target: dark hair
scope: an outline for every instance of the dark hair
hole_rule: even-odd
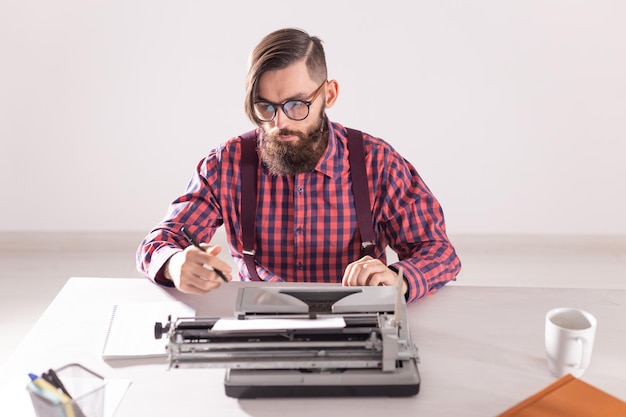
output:
[[[257,94],[257,87],[258,81],[262,74],[268,71],[284,69],[292,64],[304,59],[311,78],[321,83],[327,79],[327,71],[325,53],[320,39],[299,29],[287,28],[275,31],[265,36],[253,51],[250,57],[246,82],[246,96],[244,105],[247,116],[254,123],[258,125],[262,122],[256,118],[253,107]]]

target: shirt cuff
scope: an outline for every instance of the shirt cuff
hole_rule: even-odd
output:
[[[403,279],[407,286],[407,290],[406,293],[403,294],[406,302],[408,302],[410,293],[411,293],[411,289],[409,280],[404,277],[403,278]],[[389,265],[388,268],[397,274],[399,273],[399,271],[397,267],[393,265]]]
[[[154,282],[160,285],[168,287],[175,287],[175,284],[169,279],[165,277],[164,272],[167,261],[175,254],[183,250],[179,248],[165,247],[154,252],[150,263],[149,276]]]

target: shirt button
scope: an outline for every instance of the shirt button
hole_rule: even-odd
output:
[[[300,270],[304,269],[303,268],[303,264],[302,263],[298,263],[297,265],[297,269]]]
[[[301,193],[303,192],[303,187],[301,186],[300,185],[297,189],[298,192]]]
[[[300,227],[299,226],[296,230],[296,231],[298,234],[302,234],[302,228]]]

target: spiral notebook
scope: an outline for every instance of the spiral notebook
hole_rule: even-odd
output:
[[[145,302],[117,304],[113,306],[102,352],[102,359],[160,357],[167,356],[166,350],[167,338],[158,339],[154,338],[154,326],[156,322],[166,323],[169,315],[174,320],[180,317],[195,317],[195,310],[186,304],[176,301],[167,302]]]

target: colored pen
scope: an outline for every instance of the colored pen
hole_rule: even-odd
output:
[[[202,247],[200,245],[194,236],[184,227],[182,227],[181,230],[186,237],[192,245],[193,245],[204,252],[206,252],[206,250]],[[211,267],[211,269],[215,271],[217,275],[219,275],[223,281],[227,283],[229,281],[228,280],[222,271],[216,268]]]
[[[43,378],[65,394],[71,401],[72,397],[64,385],[61,380],[53,369],[49,369],[48,372],[44,372],[41,377]],[[84,413],[76,403],[74,409],[77,417],[85,417]]]
[[[42,388],[39,386],[31,379],[28,384],[28,388],[35,393],[40,396],[46,399],[50,402],[56,405],[61,404],[61,400],[57,392],[50,391]]]
[[[66,417],[75,417],[74,410],[72,404],[68,404],[71,400],[66,394],[60,391],[52,384],[46,380],[34,374],[30,373],[29,376],[33,384],[39,389],[36,393],[40,394],[46,398],[51,400],[54,404],[65,404],[64,408]]]

